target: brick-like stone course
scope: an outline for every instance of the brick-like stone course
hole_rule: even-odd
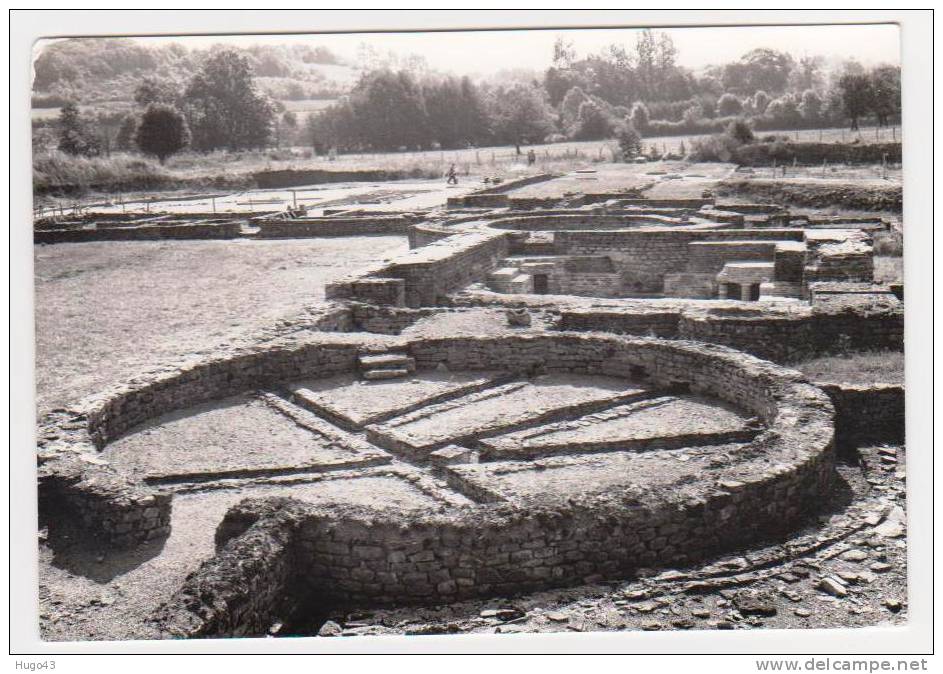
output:
[[[639,567],[681,563],[797,525],[829,486],[833,470],[832,407],[827,397],[794,372],[722,347],[611,336],[567,333],[402,341],[421,368],[445,364],[453,370],[553,364],[560,370],[615,376],[636,376],[642,368],[653,383],[689,382],[692,389],[721,397],[753,412],[765,421],[768,429],[740,453],[730,456],[704,481],[651,491],[635,488],[604,494],[574,496],[566,506],[537,497],[525,507],[503,503],[480,504],[451,512],[405,512],[347,506],[324,507],[281,500],[245,501],[231,512],[217,534],[223,551],[190,577],[168,607],[176,607],[163,626],[167,634],[197,636],[247,633],[262,629],[286,593],[318,604],[435,603],[475,596],[494,596],[582,582],[588,577],[617,577]],[[273,529],[286,538],[277,551],[269,551]],[[214,583],[224,569],[237,567],[230,582]],[[266,560],[244,565],[241,560],[259,559],[264,551]],[[233,615],[215,616],[214,611],[227,611]]]
[[[294,219],[257,219],[254,223],[259,227],[258,238],[297,238],[330,237],[369,235],[406,235],[416,218],[403,215],[377,215],[375,216],[345,217],[340,216],[318,217],[309,217]]]
[[[91,229],[38,229],[34,231],[34,243],[45,244],[102,241],[152,240],[169,239],[230,239],[242,236],[241,224],[237,219],[230,222],[210,223],[199,222],[175,224],[159,224],[124,226],[108,226]]]
[[[905,439],[905,390],[903,385],[895,384],[881,384],[859,385],[829,382],[817,382],[818,386],[829,396],[835,408],[836,416],[835,421],[836,443],[839,447],[856,447],[879,444],[902,444]]]

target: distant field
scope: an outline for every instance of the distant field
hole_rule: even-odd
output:
[[[400,152],[339,154],[333,162],[325,156],[315,156],[311,147],[300,147],[238,152],[221,151],[207,154],[183,153],[170,158],[164,166],[140,156],[119,154],[91,160],[73,161],[63,156],[58,162],[52,185],[106,185],[99,190],[106,193],[122,191],[121,185],[146,184],[165,186],[161,189],[205,189],[210,186],[225,189],[252,184],[252,174],[264,171],[300,170],[351,171],[362,170],[382,170],[412,178],[442,177],[454,162],[460,177],[476,178],[498,175],[509,178],[541,172],[566,172],[618,160],[619,148],[614,139],[521,146],[522,154],[517,155],[513,146],[498,146],[457,150],[432,150]],[[655,137],[643,139],[645,152],[654,146],[660,151],[679,153],[682,143],[687,151],[700,136]],[[829,173],[828,177],[857,181],[863,178],[880,179],[881,167],[864,166],[848,169],[848,176]],[[823,141],[841,140],[842,129],[826,129],[820,131],[799,131],[799,141],[817,140],[821,132]],[[888,140],[892,133],[890,129],[883,129],[877,135],[866,129],[861,135],[861,141]],[[297,108],[330,104],[325,100],[294,101]],[[161,180],[137,181],[128,171],[150,176],[163,176]],[[899,181],[900,169],[888,168],[888,178]],[[536,156],[535,164],[528,165],[526,155],[532,147]],[[814,173],[820,169],[798,167],[799,172]],[[124,193],[138,189],[125,187]],[[70,164],[76,164],[75,170],[70,170]]]

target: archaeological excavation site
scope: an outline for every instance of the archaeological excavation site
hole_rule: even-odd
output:
[[[595,165],[443,190],[440,183],[361,190],[335,187],[259,190],[251,202],[155,201],[132,213],[110,206],[42,216],[35,224],[37,271],[72,251],[107,250],[130,266],[149,266],[145,254],[184,255],[185,246],[202,246],[201,260],[233,307],[222,314],[204,285],[175,291],[193,300],[194,329],[157,350],[143,333],[120,356],[89,350],[99,376],[43,395],[42,385],[67,370],[39,374],[43,407],[39,436],[41,632],[48,640],[401,635],[578,631],[853,627],[906,621],[904,390],[901,376],[844,376],[808,366],[870,354],[903,362],[903,283],[879,278],[875,243],[899,230],[899,215],[879,209],[836,212],[726,192],[721,181],[738,175],[732,165],[665,162]],[[275,278],[265,293],[212,261],[232,249]],[[108,313],[106,308],[72,309],[47,324],[50,337]],[[187,320],[150,290],[154,325]],[[47,277],[68,285],[104,273],[89,266]],[[298,300],[294,312],[268,313],[273,297]]]

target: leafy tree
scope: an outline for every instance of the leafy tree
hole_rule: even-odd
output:
[[[744,119],[740,118],[731,122],[727,127],[725,131],[726,135],[740,144],[745,144],[752,143],[755,139],[753,131],[747,122]]]
[[[649,111],[646,105],[641,102],[637,102],[632,108],[630,115],[632,126],[641,133],[646,133],[648,129],[650,118]]]
[[[873,69],[870,75],[872,94],[872,110],[877,118],[879,125],[884,126],[889,123],[889,117],[900,115],[901,105],[901,94],[900,67],[888,66],[880,66]]]
[[[792,95],[785,95],[770,102],[766,109],[766,115],[776,123],[788,128],[793,128],[798,126],[801,121],[801,117],[798,105]]]
[[[800,58],[792,71],[790,79],[791,85],[795,90],[802,91],[811,89],[816,90],[820,89],[823,83],[822,70],[824,63],[823,57],[817,55],[811,56],[806,55]]]
[[[645,29],[637,36],[636,47],[636,73],[640,83],[643,100],[651,100],[655,98],[654,94],[657,84],[658,71],[657,60],[658,56],[656,39],[651,30]]]
[[[858,120],[867,114],[873,107],[873,88],[870,78],[863,74],[844,74],[839,80],[838,86],[841,91],[845,114],[851,120],[851,130],[859,130]]]
[[[561,125],[564,131],[568,131],[577,123],[581,105],[591,99],[580,87],[576,86],[569,90],[560,105],[560,117]]]
[[[370,147],[379,150],[396,150],[401,147],[418,148],[428,141],[428,121],[425,102],[420,87],[412,75],[403,71],[379,70],[364,75],[351,94],[350,100],[357,123],[359,133]]]
[[[169,80],[152,77],[147,77],[136,88],[134,94],[134,100],[137,105],[142,108],[146,108],[153,104],[176,105],[180,97],[180,92],[176,83]]]
[[[115,143],[117,150],[130,151],[136,149],[136,138],[139,120],[136,114],[132,113],[127,115],[123,118],[118,130],[116,137]]]
[[[466,77],[459,79],[452,77],[430,80],[423,84],[423,93],[428,121],[428,135],[422,142],[437,141],[441,147],[452,148],[480,144],[486,140],[488,135],[488,122],[483,101],[477,87]]]
[[[581,104],[578,115],[578,122],[575,130],[574,137],[581,140],[596,140],[609,137],[613,133],[610,119],[596,102],[588,100]]]
[[[824,106],[822,99],[813,89],[808,89],[803,92],[800,104],[798,110],[803,120],[809,123],[817,122],[821,120]]]
[[[563,68],[570,68],[575,60],[576,55],[572,40],[568,40],[563,36],[558,36],[554,42],[553,53],[553,63],[554,67]]]
[[[153,104],[143,114],[137,129],[136,142],[142,152],[156,156],[163,165],[166,158],[178,152],[187,146],[190,140],[190,132],[184,115],[176,109],[165,105]]]
[[[58,150],[71,155],[92,157],[101,154],[101,148],[99,140],[90,132],[82,119],[77,104],[70,102],[61,108],[58,123]]]
[[[719,98],[717,105],[717,112],[719,116],[724,117],[732,116],[740,114],[743,110],[743,105],[739,98],[732,94],[726,93]]]
[[[642,137],[630,122],[626,122],[621,124],[617,132],[617,139],[625,161],[636,157],[642,153]]]
[[[227,48],[215,52],[205,61],[197,74],[192,78],[185,92],[186,110],[192,135],[192,144],[195,149],[203,151],[225,148],[232,150],[263,147],[269,143],[271,137],[275,111],[271,101],[257,90],[252,77],[252,70],[248,58],[234,49]]]
[[[517,154],[521,153],[520,147],[521,143],[530,143],[542,141],[554,129],[550,108],[541,91],[533,86],[519,84],[492,92],[491,107],[495,130],[500,140],[515,145]]]
[[[764,114],[771,100],[770,97],[763,89],[756,91],[753,97],[753,108],[757,114]]]
[[[788,54],[767,48],[758,48],[746,53],[739,61],[728,64],[724,67],[723,80],[725,89],[731,92],[746,94],[752,94],[761,89],[768,92],[778,93],[785,90],[794,64],[792,57]]]

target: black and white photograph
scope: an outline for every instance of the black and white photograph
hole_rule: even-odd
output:
[[[29,239],[21,264],[32,384],[18,386],[26,444],[10,445],[33,471],[9,475],[22,494],[32,569],[10,580],[36,599],[36,618],[23,627],[49,648],[150,641],[179,651],[206,639],[226,645],[384,650],[385,636],[462,652],[466,638],[488,636],[486,649],[544,652],[540,638],[644,637],[654,632],[718,643],[730,633],[801,640],[806,632],[885,635],[913,628],[915,592],[911,543],[912,477],[929,480],[933,444],[925,425],[911,441],[912,359],[928,387],[928,333],[930,192],[911,193],[908,181],[930,168],[905,162],[906,137],[930,144],[928,127],[905,124],[912,104],[928,124],[929,98],[911,104],[910,64],[902,55],[908,28],[895,20],[815,20],[814,13],[717,13],[693,24],[684,12],[608,12],[602,26],[572,10],[558,23],[455,28],[448,12],[378,30],[369,13],[352,11],[345,30],[326,30],[301,11],[291,30],[202,29],[180,11],[175,34],[149,27],[142,11],[133,30],[40,34],[28,53],[29,146],[10,160],[22,164],[32,215],[11,214],[10,227]],[[919,558],[930,565],[929,526]],[[910,312],[925,315],[919,337]]]

